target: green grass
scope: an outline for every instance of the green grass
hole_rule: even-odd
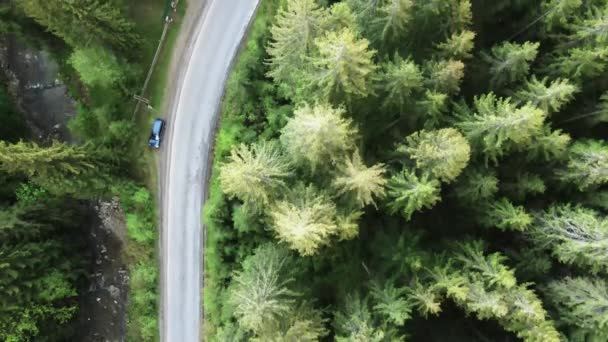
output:
[[[146,189],[129,184],[117,187],[126,216],[127,230],[129,241],[125,254],[125,261],[129,265],[130,281],[129,303],[127,309],[127,341],[142,341],[159,340],[158,318],[159,296],[158,286],[159,262],[157,247],[158,229],[157,231],[158,215],[156,202],[158,187],[157,169],[159,152],[150,150],[147,146],[147,140],[151,123],[155,117],[165,116],[157,111],[164,107],[168,84],[171,59],[175,43],[179,34],[181,21],[185,14],[186,1],[182,0],[179,4],[177,13],[173,15],[174,21],[170,26],[146,93],[154,110],[141,106],[135,118],[136,130],[136,142],[130,151],[131,158],[136,161],[133,173],[136,179],[144,183]],[[142,47],[142,82],[150,66],[163,30],[166,0],[147,0],[133,3],[130,12],[145,42]]]

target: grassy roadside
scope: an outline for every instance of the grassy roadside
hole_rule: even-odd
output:
[[[155,201],[157,197],[157,160],[159,154],[147,148],[146,144],[152,119],[164,115],[156,110],[163,108],[169,76],[169,67],[175,43],[179,34],[181,22],[186,10],[186,0],[179,3],[177,13],[171,13],[175,22],[170,26],[146,93],[153,109],[142,107],[135,118],[136,132],[135,143],[130,153],[137,166],[133,172],[137,179],[143,183],[145,187],[126,184],[118,186],[114,193],[118,193],[126,216],[128,243],[124,259],[129,267],[130,280],[129,299],[127,306],[127,325],[126,340],[131,341],[144,341],[159,340],[158,309],[160,300],[158,282],[159,278],[158,237],[157,220],[158,214]],[[148,70],[161,36],[164,22],[163,14],[167,5],[167,0],[149,0],[133,3],[130,13],[146,42],[141,51],[146,56],[142,61],[142,69],[144,73]]]
[[[205,278],[203,295],[204,327],[205,340],[212,341],[219,340],[222,333],[218,330],[223,322],[229,322],[231,313],[225,291],[224,284],[231,275],[233,255],[243,254],[229,249],[227,242],[237,238],[238,232],[233,231],[230,223],[234,218],[230,217],[229,204],[220,187],[218,176],[218,167],[225,159],[234,145],[249,142],[258,134],[249,125],[250,121],[247,114],[248,109],[256,108],[262,110],[262,95],[255,91],[265,87],[259,82],[253,82],[264,78],[264,66],[261,62],[265,57],[265,48],[269,32],[270,23],[281,3],[281,0],[261,0],[256,16],[227,82],[225,94],[222,101],[221,114],[214,148],[212,172],[209,189],[209,195],[204,210],[203,220],[206,227],[206,242],[204,253]]]

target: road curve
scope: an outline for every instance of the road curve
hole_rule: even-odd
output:
[[[233,59],[255,11],[258,0],[208,0],[192,29],[188,41],[181,54],[168,112],[168,129],[165,137],[161,168],[161,340],[169,342],[197,342],[201,340],[200,328],[201,324],[202,246],[201,210],[207,187],[208,156],[213,143],[214,129],[225,82]]]

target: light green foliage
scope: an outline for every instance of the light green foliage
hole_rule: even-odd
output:
[[[441,60],[437,62],[433,61],[426,65],[429,75],[427,82],[429,87],[435,91],[442,93],[454,95],[460,91],[460,84],[464,76],[464,65],[461,61],[449,59],[451,60]]]
[[[549,125],[544,125],[540,133],[534,137],[526,152],[526,157],[528,161],[543,161],[548,162],[562,159],[566,156],[571,139],[569,135],[561,130],[552,130]]]
[[[411,308],[407,300],[405,299],[406,289],[395,287],[391,282],[387,282],[381,285],[374,281],[371,286],[370,293],[374,302],[373,310],[387,320],[398,326],[402,326],[411,316]]]
[[[509,98],[498,98],[492,93],[474,98],[475,113],[467,108],[460,107],[459,120],[456,124],[463,132],[477,151],[483,153],[487,159],[497,162],[497,158],[511,151],[523,149],[541,132],[546,113],[538,108],[528,105],[517,108],[511,102]]]
[[[34,143],[19,142],[14,144],[8,144],[0,141],[0,169],[10,174],[19,175],[26,175],[32,182],[54,194],[68,194],[83,196],[92,191],[99,192],[107,187],[106,181],[108,176],[104,171],[108,168],[97,157],[90,145],[70,145],[56,142],[48,147],[41,147]]]
[[[120,6],[113,2],[93,0],[56,1],[38,0],[22,0],[17,3],[24,11],[27,16],[31,18],[54,34],[66,41],[70,45],[76,47],[83,47],[93,43],[107,44],[125,51],[138,45],[140,38],[135,32],[135,25],[127,19]]]
[[[272,324],[257,334],[258,335],[250,340],[254,342],[276,342],[291,341],[314,342],[318,341],[328,333],[324,325],[326,320],[322,318],[321,313],[317,310],[312,309],[309,305],[304,304],[293,309],[273,325]]]
[[[290,175],[289,164],[276,146],[270,143],[261,142],[249,148],[242,144],[232,149],[229,161],[220,166],[220,183],[225,194],[232,197],[237,197],[253,207],[258,207],[269,204],[272,197],[279,189],[285,185],[284,178]]]
[[[598,47],[576,47],[569,50],[564,54],[556,57],[548,66],[549,72],[556,77],[567,77],[576,80],[584,80],[593,78],[602,75],[608,64],[608,47],[600,46]]]
[[[358,39],[350,29],[344,29],[339,32],[330,32],[314,41],[320,54],[312,59],[315,66],[318,70],[318,76],[312,82],[321,92],[325,98],[334,99],[350,99],[354,97],[365,97],[372,93],[371,80],[373,73],[376,68],[372,61],[375,51],[368,49],[369,42],[365,39]]]
[[[287,243],[291,249],[298,251],[303,256],[315,254],[321,246],[328,244],[330,237],[338,232],[339,228],[336,222],[336,207],[328,198],[309,186],[305,188],[301,187],[296,188],[290,198],[279,201],[272,207],[268,213],[272,222],[272,227],[275,231],[280,241]]]
[[[385,333],[382,328],[376,326],[372,320],[372,316],[367,307],[367,300],[363,299],[358,295],[347,295],[343,311],[336,312],[335,316],[336,328],[337,332],[336,341],[341,342],[379,342],[384,341]]]
[[[324,10],[320,9],[314,0],[288,0],[285,9],[279,9],[274,25],[271,26],[270,31],[272,38],[267,49],[270,59],[270,70],[267,74],[279,81],[291,80],[292,73],[296,72],[306,64],[306,58],[313,47],[313,41],[321,29],[325,15]]]
[[[473,32],[468,30],[464,30],[458,33],[453,33],[446,41],[441,43],[437,45],[438,50],[439,50],[442,57],[447,58],[452,58],[458,60],[462,60],[469,59],[473,56],[471,52],[473,51],[474,45],[474,41],[476,34]]]
[[[533,222],[533,217],[525,211],[524,207],[515,205],[505,198],[500,199],[491,203],[484,207],[481,220],[483,224],[489,227],[495,227],[501,230],[525,231]]]
[[[324,26],[327,31],[339,31],[346,28],[349,28],[355,31],[357,27],[356,22],[356,18],[353,12],[348,4],[344,2],[339,2],[333,4],[330,9],[330,13]]]
[[[404,153],[411,159],[415,161],[417,167],[421,172],[448,183],[454,180],[462,171],[466,166],[470,157],[470,147],[467,141],[462,134],[453,128],[444,128],[444,129],[429,131],[422,130],[414,133],[406,138],[407,144],[398,146],[396,151]]]
[[[419,112],[423,113],[425,122],[424,128],[428,129],[433,128],[439,123],[443,115],[448,108],[449,102],[449,98],[447,94],[442,93],[430,90],[426,90],[422,98],[416,102],[417,108],[419,108]]]
[[[553,205],[537,216],[535,223],[528,231],[530,240],[540,247],[551,250],[552,254],[561,262],[587,268],[590,272],[595,273],[607,269],[608,261],[608,222],[604,217],[600,217],[595,211],[580,207],[574,207],[570,205]]]
[[[399,42],[399,39],[403,38],[408,31],[412,18],[413,0],[383,0],[381,6],[379,7],[375,16],[371,21],[373,39],[386,43],[395,43]]]
[[[549,300],[557,307],[558,317],[559,321],[575,328],[573,332],[579,335],[587,335],[587,340],[594,341],[604,340],[608,338],[608,285],[605,280],[601,278],[572,277],[566,277],[559,280],[555,280],[549,283],[547,287],[547,292]]]
[[[578,92],[578,88],[566,80],[557,79],[546,85],[548,79],[537,80],[534,75],[530,80],[526,82],[524,88],[515,93],[514,98],[521,103],[529,103],[543,110],[548,113],[558,112],[564,105],[571,101],[575,93]]]
[[[592,7],[588,13],[588,17],[583,20],[578,24],[575,25],[575,30],[574,37],[580,40],[586,40],[591,41],[599,45],[605,45],[608,41],[608,4],[604,4],[604,7]]]
[[[568,161],[565,169],[558,172],[558,177],[563,181],[571,183],[578,187],[579,190],[584,191],[599,186],[608,182],[608,145],[602,141],[592,140],[576,141],[569,149],[568,157]]]
[[[424,317],[428,317],[430,315],[438,315],[441,311],[441,298],[435,289],[431,287],[426,287],[418,283],[416,283],[408,289],[408,294],[407,298],[412,307],[416,308],[419,313]]]
[[[542,6],[542,8],[545,13],[547,13],[543,19],[547,29],[551,30],[555,27],[561,27],[565,26],[568,22],[573,17],[575,12],[582,4],[582,0],[544,0]]]
[[[337,228],[338,226],[337,236],[339,240],[349,240],[353,239],[358,236],[359,231],[359,227],[358,222],[363,213],[360,211],[350,211],[345,213],[338,213],[336,220]]]
[[[495,172],[490,169],[479,167],[474,167],[466,169],[456,183],[454,195],[460,200],[462,200],[469,204],[480,202],[484,202],[492,198],[498,192],[498,184],[499,182]]]
[[[400,110],[404,110],[405,106],[415,93],[423,88],[423,75],[419,68],[413,61],[401,58],[399,55],[395,55],[394,62],[387,63],[381,77],[382,81],[381,85],[387,94],[384,100],[384,105],[388,107],[394,107]]]
[[[526,196],[531,195],[539,195],[544,193],[546,188],[544,182],[540,176],[536,174],[527,172],[517,172],[513,181],[501,184],[501,189],[508,193],[513,199],[518,200],[523,200]]]
[[[487,255],[484,254],[484,245],[482,241],[477,240],[466,243],[460,243],[458,252],[454,257],[464,269],[472,272],[470,276],[473,281],[480,281],[490,286],[499,286],[508,289],[514,287],[517,282],[513,271],[504,265],[506,257],[499,253],[495,253]]]
[[[536,58],[540,44],[538,43],[525,42],[524,44],[518,44],[507,42],[494,46],[491,50],[491,54],[486,53],[482,55],[484,60],[488,63],[491,76],[491,83],[496,88],[516,81],[520,81],[528,75],[530,69],[530,65]]]
[[[81,81],[88,86],[94,86],[109,87],[120,83],[124,81],[124,72],[116,56],[106,49],[93,46],[95,47],[78,48],[73,52],[68,61],[75,69],[80,77]]]
[[[289,156],[294,159],[297,163],[310,165],[313,170],[327,163],[335,163],[342,160],[345,153],[354,150],[354,139],[356,132],[352,126],[351,119],[343,118],[344,110],[340,108],[333,108],[326,104],[316,104],[312,107],[306,103],[295,110],[294,117],[289,120],[286,126],[282,129],[280,140]]]
[[[378,164],[368,167],[364,164],[358,151],[356,151],[351,158],[347,158],[340,170],[340,174],[334,180],[332,184],[337,190],[338,195],[347,193],[353,195],[358,205],[362,207],[371,204],[375,205],[374,197],[381,198],[384,196],[384,187],[386,180],[383,176],[386,170],[383,164]]]
[[[234,307],[234,312],[240,326],[254,332],[262,332],[271,325],[276,324],[285,315],[289,313],[297,295],[297,293],[289,289],[289,285],[294,281],[289,274],[290,261],[287,251],[270,244],[258,248],[253,255],[243,260],[243,271],[237,271],[234,276],[233,285],[230,289],[230,300]]]
[[[403,171],[393,176],[389,181],[387,185],[389,201],[388,206],[390,212],[395,213],[399,212],[409,221],[413,213],[424,208],[428,209],[432,208],[435,204],[441,200],[440,195],[440,185],[439,181],[430,178],[426,175],[419,177],[413,172],[404,169]]]

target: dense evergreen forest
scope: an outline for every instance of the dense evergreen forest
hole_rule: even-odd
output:
[[[217,141],[210,198],[205,209],[207,236],[204,303],[206,337],[213,341],[517,341],[608,341],[608,142],[608,0],[346,0],[342,1],[264,0],[260,8],[248,40],[228,84]]]
[[[4,37],[11,35],[28,43],[48,49],[61,64],[62,81],[69,87],[72,97],[77,101],[78,113],[68,126],[76,142],[39,141],[30,135],[22,114],[7,94],[5,78],[0,89],[0,240],[0,341],[45,341],[74,340],[75,326],[71,323],[77,312],[79,291],[84,290],[92,259],[86,248],[91,201],[101,198],[119,197],[127,218],[129,245],[125,258],[130,263],[131,287],[127,329],[130,340],[151,340],[158,335],[157,314],[155,243],[156,239],[154,206],[151,195],[133,179],[142,179],[133,171],[140,167],[143,144],[134,142],[136,127],[131,118],[134,105],[130,98],[142,84],[143,72],[151,57],[143,55],[149,45],[155,46],[158,36],[147,37],[145,31],[131,20],[129,2],[120,0],[19,0],[0,2],[0,34]],[[153,25],[160,28],[163,20],[159,12]]]

